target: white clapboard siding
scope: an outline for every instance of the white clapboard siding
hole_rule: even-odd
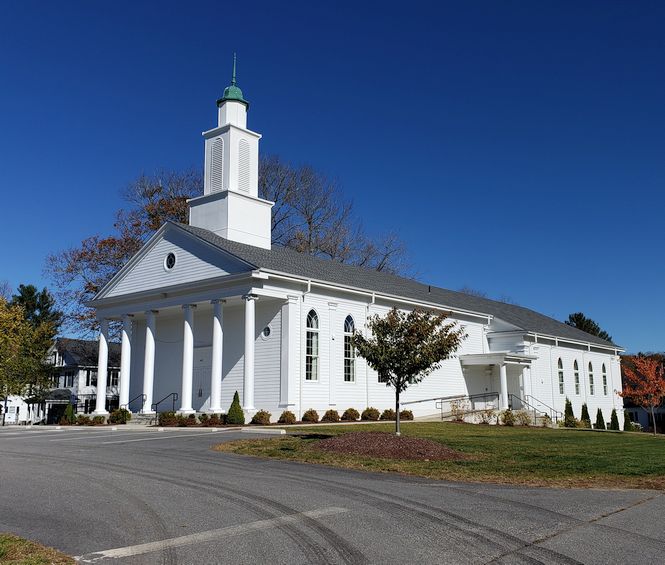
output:
[[[167,230],[162,239],[155,244],[113,287],[108,293],[109,297],[155,289],[222,276],[232,273],[248,270],[247,266],[221,251],[215,250],[174,230]],[[173,269],[168,270],[163,267],[166,256],[171,252],[176,254],[176,263]]]

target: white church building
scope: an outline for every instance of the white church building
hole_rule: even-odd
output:
[[[121,406],[138,397],[143,414],[170,409],[177,394],[175,406],[183,414],[227,411],[236,390],[247,416],[262,408],[269,411],[275,421],[285,409],[299,416],[310,407],[318,411],[393,407],[394,394],[353,350],[349,343],[353,331],[365,332],[368,316],[385,314],[393,307],[408,310],[418,307],[446,313],[469,334],[455,357],[445,361],[439,369],[401,396],[417,417],[438,412],[437,398],[467,397],[471,406],[494,405],[497,409],[531,407],[550,414],[563,413],[566,396],[571,399],[577,418],[585,401],[593,420],[600,407],[607,422],[614,407],[623,419],[618,346],[526,308],[435,287],[405,278],[326,260],[271,245],[271,203],[258,197],[259,134],[247,128],[248,103],[234,80],[218,101],[218,126],[203,133],[205,148],[204,195],[190,200],[190,225],[166,223],[91,301],[101,325],[97,385],[107,386],[109,320],[122,320],[121,367],[118,397]],[[106,414],[103,395],[97,397],[96,414]]]

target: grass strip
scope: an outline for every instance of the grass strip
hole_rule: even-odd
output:
[[[450,461],[401,460],[325,452],[317,449],[316,445],[322,438],[354,431],[392,431],[393,424],[306,427],[288,430],[294,435],[279,438],[231,441],[214,446],[216,450],[238,454],[322,464],[361,470],[401,473],[426,477],[430,479],[566,487],[627,488],[665,489],[665,442],[662,437],[633,433],[586,432],[573,430],[523,427],[489,426],[442,422],[424,423],[414,422],[403,425],[402,435],[431,439],[470,456],[464,460]]]
[[[0,563],[7,565],[69,565],[75,563],[74,559],[56,550],[11,534],[4,533],[0,533]]]

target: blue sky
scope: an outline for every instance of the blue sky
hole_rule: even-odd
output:
[[[248,126],[263,134],[261,149],[296,163],[309,163],[339,179],[371,234],[395,229],[406,240],[414,269],[422,280],[452,289],[469,286],[564,320],[570,312],[584,311],[630,351],[665,349],[664,243],[665,117],[665,4],[658,2],[564,1],[320,3],[316,2],[4,2],[0,28],[0,188],[4,197],[1,280],[48,285],[42,271],[46,254],[75,245],[88,235],[110,232],[121,189],[141,172],[202,166],[202,131],[216,125],[215,101],[229,81],[232,52],[238,51],[238,82],[251,104]]]

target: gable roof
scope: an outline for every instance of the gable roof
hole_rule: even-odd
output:
[[[614,346],[614,344],[527,308],[424,284],[414,280],[362,267],[348,265],[279,247],[265,249],[227,240],[206,229],[183,224],[175,224],[182,229],[257,268],[277,271],[299,277],[386,294],[463,310],[491,315],[526,331],[543,334],[606,346]]]
[[[99,342],[95,340],[87,340],[68,338],[56,338],[55,347],[58,353],[63,359],[67,365],[74,366],[91,366],[96,367],[98,363]],[[121,347],[119,343],[109,342],[108,346],[109,352],[109,358],[108,363],[110,367],[116,367],[120,366]]]

